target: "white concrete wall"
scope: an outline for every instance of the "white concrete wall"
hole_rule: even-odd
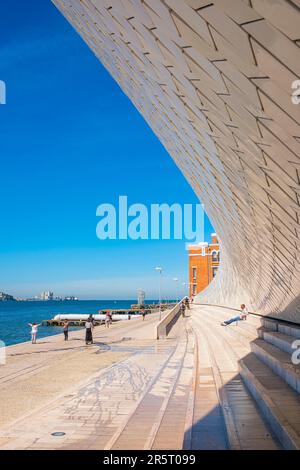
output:
[[[292,82],[300,78],[300,17],[298,0],[214,0],[82,0],[53,0],[56,5],[74,26],[142,114],[181,170],[203,203],[222,244],[221,268],[215,280],[198,301],[215,302],[236,307],[243,301],[253,310],[300,322],[300,276],[299,247],[300,187],[299,182],[300,160],[300,105],[292,102]]]

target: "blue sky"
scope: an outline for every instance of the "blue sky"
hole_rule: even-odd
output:
[[[57,295],[75,294],[82,298],[135,298],[137,288],[144,287],[148,298],[157,298],[157,274],[153,268],[159,264],[164,269],[163,292],[165,297],[174,297],[176,291],[174,277],[178,277],[180,284],[187,281],[187,254],[184,240],[110,240],[102,241],[96,238],[96,207],[103,202],[116,203],[119,195],[128,195],[129,203],[198,203],[196,197],[176,165],[134,107],[82,40],[49,0],[18,2],[18,8],[8,1],[1,6],[0,49],[0,80],[5,80],[7,87],[7,104],[0,107],[1,220],[0,224],[0,289],[18,296],[33,296],[44,290],[53,289]],[[213,229],[207,220],[204,231],[206,240]]]

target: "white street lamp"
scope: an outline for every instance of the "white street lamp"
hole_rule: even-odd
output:
[[[159,272],[159,320],[161,320],[161,284],[162,268],[160,267],[155,267],[155,270]]]

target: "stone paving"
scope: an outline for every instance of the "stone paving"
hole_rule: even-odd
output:
[[[145,320],[133,320],[115,325],[109,330],[99,329],[95,335],[96,344],[91,348],[81,347],[84,354],[80,355],[75,351],[78,367],[83,367],[92,356],[98,360],[98,371],[84,383],[78,385],[69,393],[65,393],[37,411],[29,412],[27,416],[0,430],[0,444],[5,449],[12,449],[99,448],[105,447],[124,420],[134,409],[139,400],[154,380],[161,371],[167,376],[167,368],[163,367],[174,353],[178,342],[175,337],[161,343],[154,340],[154,326],[157,321],[157,315]],[[9,382],[11,388],[28,372],[35,370],[35,382],[43,367],[47,367],[45,359],[27,360],[33,347],[30,343],[10,349],[7,366],[3,368],[1,376],[3,383]],[[67,351],[67,346],[57,348],[58,338],[54,338],[51,342],[53,348],[43,350],[39,349],[39,357],[48,352],[53,356],[63,356],[62,360],[69,361],[62,351]],[[103,368],[99,367],[107,354],[113,354],[112,358],[116,360],[116,354],[121,354],[122,358]],[[19,358],[23,354],[26,360],[11,364],[9,359],[17,353]],[[52,436],[56,432],[65,433],[61,436]],[[87,356],[84,352],[93,351]],[[96,342],[101,338],[101,344]]]
[[[63,341],[63,334],[40,339],[35,346],[29,342],[7,347],[7,364],[0,367],[0,427],[9,423],[23,415],[31,412],[40,406],[44,406],[50,401],[65,393],[70,388],[88,378],[93,374],[113,363],[132,354],[141,338],[144,346],[153,342],[154,328],[158,318],[157,313],[143,322],[140,318],[114,324],[112,328],[106,330],[104,326],[94,328],[94,345],[86,347],[84,340],[84,330],[70,331],[68,343]],[[129,345],[134,330],[135,344]],[[143,331],[142,338],[140,332]]]
[[[93,448],[96,439],[96,448],[104,447],[113,434],[121,424],[123,419],[131,410],[151,379],[163,365],[166,357],[172,349],[168,344],[166,348],[146,350],[141,353],[136,353],[112,366],[103,370],[85,385],[79,387],[78,391],[55,402],[48,408],[30,417],[25,421],[21,420],[6,436],[13,438],[13,443],[6,447],[17,448],[21,445],[28,449],[77,448]],[[62,437],[52,437],[53,432],[62,432],[66,434]],[[153,355],[153,360],[149,362],[149,354]],[[24,435],[26,435],[26,443],[24,443]]]

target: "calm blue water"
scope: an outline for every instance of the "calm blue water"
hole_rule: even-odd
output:
[[[41,302],[37,301],[29,302],[0,302],[0,340],[4,341],[6,345],[14,344],[30,340],[30,328],[27,323],[39,323],[44,320],[53,318],[55,314],[66,313],[89,313],[94,314],[98,313],[99,309],[123,309],[130,308],[131,304],[136,303],[136,300],[120,300],[116,301],[110,300],[97,300],[93,301],[55,301]],[[39,338],[60,333],[62,333],[62,328],[56,327],[40,327],[38,334]]]

